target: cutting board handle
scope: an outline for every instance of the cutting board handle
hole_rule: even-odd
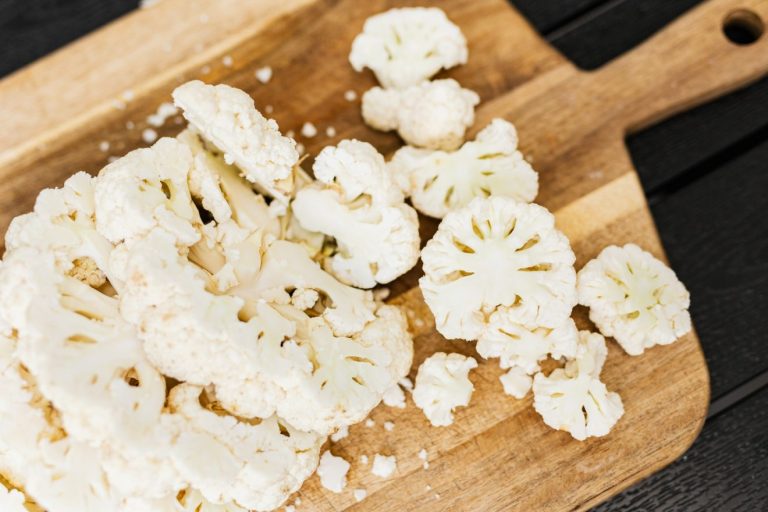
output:
[[[626,115],[620,116],[627,124],[623,128],[628,132],[634,132],[681,111],[741,87],[768,73],[768,0],[709,0],[681,17],[639,47],[591,74],[592,83],[601,84],[610,88],[612,84],[620,84],[620,90],[601,91],[609,96],[611,107],[623,110]],[[738,44],[730,40],[723,29],[726,25],[746,36],[760,36],[750,44]]]

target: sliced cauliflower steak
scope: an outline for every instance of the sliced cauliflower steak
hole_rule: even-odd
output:
[[[435,317],[437,330],[447,338],[477,340],[487,328],[494,312],[514,323],[551,328],[559,327],[567,320],[576,302],[574,256],[566,237],[555,228],[553,215],[541,206],[516,202],[508,197],[475,198],[467,207],[448,214],[439,226],[436,234],[421,253],[425,275],[418,281],[426,302]]]
[[[366,123],[373,128],[384,131],[397,130],[402,139],[409,145],[431,149],[454,150],[463,143],[465,131],[474,123],[474,108],[481,100],[475,92],[463,88],[452,78],[425,82],[402,89],[386,89],[375,87],[367,91],[362,98],[362,115]]]
[[[607,355],[605,340],[600,334],[580,331],[576,358],[569,361],[564,368],[556,369],[548,377],[541,373],[535,375],[533,383],[534,407],[547,425],[555,429],[567,431],[577,440],[583,440],[589,437],[598,437],[606,435],[624,413],[623,405],[620,397],[617,393],[608,391],[605,385],[598,379]]]
[[[286,202],[293,191],[293,169],[297,164],[299,156],[295,141],[280,134],[277,124],[274,120],[264,118],[257,110],[251,97],[241,90],[225,85],[207,85],[200,81],[190,81],[174,90],[173,95],[174,101],[190,124],[204,139],[223,152],[227,163],[234,164],[243,172],[244,176],[262,192],[270,195],[280,202]]]
[[[590,318],[604,335],[613,337],[629,355],[638,355],[656,344],[668,345],[693,329],[689,312],[690,298],[688,291],[670,268],[647,252],[632,243],[622,247],[608,246],[595,259],[588,262],[578,274],[578,293],[579,303],[589,307]]]
[[[388,164],[390,171],[394,174],[418,211],[431,217],[442,218],[450,211],[464,207],[475,197],[502,196],[525,202],[532,202],[538,193],[538,175],[519,151],[516,130],[512,124],[502,119],[495,119],[478,133],[474,141],[465,142],[461,148],[453,152],[433,151],[406,146],[398,150]]]
[[[404,199],[397,186],[388,173],[382,156],[369,144],[349,139],[334,147],[326,147],[317,157],[314,168],[319,182],[299,190],[291,206],[294,215],[304,229],[323,233],[335,240],[337,249],[325,259],[325,267],[342,281],[363,288],[370,288],[379,283],[388,283],[412,268],[418,260],[420,243],[416,211],[404,203]]]
[[[466,62],[468,56],[467,43],[459,28],[449,20],[441,9],[435,8],[411,7],[413,8],[395,8],[367,19],[361,32],[353,42],[349,60],[355,71],[361,71],[367,67],[373,71],[381,85],[387,88],[402,88],[420,83],[430,78],[442,69],[447,69]]]
[[[422,410],[433,426],[446,426],[453,423],[453,411],[458,407],[468,405],[474,388],[468,377],[469,371],[477,367],[477,363],[474,358],[455,353],[447,354],[439,351],[426,359],[419,368],[412,396],[415,404]]]

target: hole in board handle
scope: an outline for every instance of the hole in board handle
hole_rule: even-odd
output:
[[[762,35],[764,31],[764,24],[762,20],[756,13],[743,9],[731,12],[725,19],[723,25],[723,31],[728,40],[737,45],[748,45],[757,41]]]

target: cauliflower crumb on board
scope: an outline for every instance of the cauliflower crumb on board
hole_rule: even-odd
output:
[[[302,136],[308,138],[312,138],[317,135],[318,131],[314,124],[310,122],[305,122],[302,126],[300,132]]]
[[[369,457],[366,455],[364,454],[360,456],[360,463],[363,465],[367,465],[369,461]]]
[[[362,488],[358,488],[353,491],[353,495],[356,501],[356,502],[360,502],[364,500],[367,496],[367,490]]]
[[[366,427],[371,428],[371,427],[375,426],[375,422],[373,419],[369,418],[365,420],[365,423],[364,423]]]
[[[426,449],[423,448],[419,451],[418,455],[419,459],[422,461],[422,466],[425,471],[429,468],[428,454]]]
[[[222,64],[226,67],[232,67],[233,65],[233,58],[229,55],[225,55],[222,59]]]
[[[146,144],[151,144],[157,140],[158,136],[157,132],[151,128],[147,128],[142,131],[142,139]]]
[[[394,455],[386,456],[376,453],[374,457],[371,473],[382,478],[388,478],[397,470],[397,464],[396,458]]]
[[[110,143],[107,141],[103,141],[99,143],[99,149],[101,152],[105,152],[109,151],[110,147]]]
[[[433,426],[446,426],[453,423],[453,412],[457,407],[469,405],[474,387],[468,377],[469,371],[477,367],[477,362],[474,358],[455,353],[447,354],[442,352],[438,352],[427,358],[419,368],[413,393],[413,399],[417,407],[421,409]]]
[[[335,137],[337,133],[335,128],[332,126],[328,126],[326,129],[325,133],[327,137],[331,138]]]
[[[390,432],[394,430],[395,425],[394,423],[390,421],[386,421],[383,425],[385,430]]]
[[[178,112],[178,110],[171,102],[163,102],[157,108],[156,112],[147,117],[147,123],[151,126],[156,127],[160,127],[164,125],[168,118],[175,116]]]
[[[356,100],[358,96],[356,92],[355,91],[350,89],[350,90],[345,91],[344,96],[345,100],[349,102],[352,102]]]
[[[323,487],[335,493],[341,493],[346,486],[346,476],[350,468],[350,464],[341,457],[332,455],[330,451],[326,451],[321,456],[319,465],[317,469],[317,473],[320,478],[321,484]]]
[[[273,69],[269,66],[264,66],[259,68],[255,72],[255,77],[263,84],[267,83],[271,80],[273,73]]]
[[[603,335],[613,337],[629,355],[641,355],[646,348],[673,343],[692,329],[691,319],[688,310],[690,303],[689,293],[673,271],[662,262],[636,245],[628,244],[622,247],[608,246],[594,259],[589,262],[578,272],[577,281],[579,303],[589,307],[589,316]]]
[[[402,409],[406,407],[405,395],[400,385],[396,384],[392,386],[385,391],[382,398],[383,403],[388,406]]]

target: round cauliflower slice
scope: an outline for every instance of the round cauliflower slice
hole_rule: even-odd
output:
[[[580,331],[576,358],[569,361],[564,368],[554,370],[548,377],[539,372],[533,379],[534,408],[540,414],[547,425],[555,429],[567,431],[577,440],[583,440],[589,437],[600,437],[606,435],[624,413],[623,405],[620,397],[617,393],[608,391],[604,383],[598,379],[607,355],[605,340],[600,334]]]
[[[324,262],[324,267],[343,282],[362,288],[370,288],[379,283],[388,283],[414,267],[418,260],[420,243],[417,214],[411,207],[405,204],[403,196],[387,171],[383,157],[369,144],[354,140],[344,140],[335,147],[326,147],[317,157],[314,168],[318,182],[299,190],[291,206],[293,214],[304,229],[325,234],[335,240],[336,250],[328,254]]]
[[[469,371],[477,367],[477,363],[474,358],[455,353],[447,354],[439,351],[426,359],[419,368],[412,396],[415,404],[421,409],[433,426],[447,426],[453,423],[453,412],[457,407],[469,405],[474,387],[468,377]]]
[[[418,84],[430,78],[440,70],[466,63],[468,55],[466,40],[458,27],[452,23],[441,9],[435,8],[411,7],[413,8],[395,8],[368,18],[364,25],[362,33],[357,36],[353,42],[349,60],[353,68],[358,72],[367,67],[373,71],[381,85],[387,88],[402,88]]]
[[[223,152],[225,161],[238,167],[246,178],[261,192],[269,195],[285,204],[294,190],[293,168],[297,165],[299,157],[295,141],[280,134],[277,123],[273,120],[267,119],[256,109],[252,98],[245,92],[223,84],[211,85],[195,80],[177,87],[173,92],[174,104],[180,108],[191,127],[213,146]]]
[[[362,98],[362,115],[366,123],[373,128],[384,131],[397,130],[402,139],[409,145],[429,149],[454,150],[462,144],[466,130],[474,121],[474,108],[481,100],[475,92],[462,88],[453,78],[425,82],[402,89],[386,89],[375,87],[367,91]]]
[[[261,511],[277,509],[317,468],[320,448],[326,438],[315,434],[298,431],[285,422],[274,416],[261,420],[245,420],[229,415],[216,404],[215,399],[204,392],[203,388],[186,384],[181,384],[172,389],[168,399],[169,409],[180,424],[180,436],[173,442],[172,459],[186,480],[208,500],[215,503],[231,502],[246,509]]]
[[[613,337],[629,355],[639,355],[652,346],[670,344],[691,330],[691,319],[688,311],[690,296],[684,285],[677,278],[675,273],[660,261],[634,244],[628,244],[622,247],[610,246],[605,248],[597,258],[587,263],[578,274],[578,293],[579,303],[590,308],[590,317],[603,335]]]
[[[520,203],[505,197],[477,198],[466,207],[448,214],[439,226],[436,234],[421,253],[425,275],[418,281],[425,300],[435,317],[437,330],[447,338],[475,340],[480,338],[496,312],[514,323],[550,328],[560,327],[566,320],[576,302],[574,256],[566,237],[555,228],[553,215],[540,205]]]
[[[525,202],[533,202],[538,192],[538,175],[517,149],[518,141],[516,130],[512,124],[502,119],[495,119],[478,133],[474,141],[465,142],[461,148],[453,152],[433,151],[406,146],[395,153],[388,166],[418,211],[430,217],[443,218],[448,212],[466,206],[474,197],[502,196]]]

